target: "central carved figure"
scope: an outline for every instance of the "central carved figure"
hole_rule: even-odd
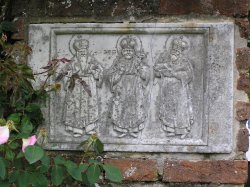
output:
[[[110,115],[112,122],[114,126],[114,130],[120,133],[117,137],[124,137],[128,135],[135,138],[138,137],[138,133],[144,128],[144,124],[146,117],[145,104],[146,106],[146,98],[147,98],[145,90],[149,80],[149,73],[148,66],[146,62],[146,56],[142,49],[141,40],[137,37],[129,35],[130,36],[123,36],[118,39],[116,47],[117,49],[118,55],[114,61],[113,64],[109,70],[109,79],[111,86],[111,91],[113,95],[111,99],[111,110]]]

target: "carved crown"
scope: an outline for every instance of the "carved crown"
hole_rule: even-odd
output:
[[[83,39],[79,37],[80,38],[75,39],[73,45],[74,50],[79,51],[77,50],[83,49],[87,49],[89,46],[89,41],[85,39]]]
[[[180,38],[177,38],[172,41],[172,48],[173,50],[181,52],[182,51],[188,48],[188,44],[185,40],[184,42],[182,35]]]
[[[120,45],[122,49],[129,48],[135,49],[137,45],[137,43],[135,39],[130,37],[125,37],[127,38],[123,38],[120,43]]]

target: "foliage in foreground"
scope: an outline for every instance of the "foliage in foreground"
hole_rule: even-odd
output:
[[[17,43],[11,44],[7,42],[8,37],[3,33],[8,30],[0,30],[2,35],[0,42],[1,53],[0,66],[0,186],[3,187],[14,184],[20,187],[36,186],[39,187],[56,186],[77,183],[83,184],[90,187],[95,186],[95,183],[104,182],[104,175],[109,180],[113,182],[121,182],[121,172],[116,167],[103,163],[101,155],[103,151],[103,144],[98,138],[96,134],[91,135],[87,140],[79,145],[83,150],[82,160],[78,163],[66,159],[59,155],[54,157],[48,155],[41,146],[36,144],[37,139],[46,139],[47,133],[46,128],[38,128],[43,122],[43,117],[41,109],[48,96],[48,92],[60,90],[60,84],[56,82],[50,85],[48,81],[51,77],[56,75],[56,70],[60,63],[69,63],[68,59],[60,59],[52,60],[43,70],[46,77],[41,86],[35,89],[31,84],[35,79],[35,75],[27,63],[27,57],[32,51],[30,47],[22,43]],[[71,83],[76,80],[77,75],[73,75]],[[87,86],[85,91],[90,92]],[[58,80],[63,78],[59,76]]]

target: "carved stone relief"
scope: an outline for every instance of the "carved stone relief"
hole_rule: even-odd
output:
[[[83,87],[78,80],[72,91],[68,89],[70,80],[64,80],[63,87],[66,92],[65,99],[63,105],[63,119],[62,121],[65,126],[65,130],[73,133],[73,137],[79,137],[83,135],[85,130],[86,134],[90,134],[94,132],[97,125],[98,117],[98,102],[97,87],[101,87],[103,74],[103,68],[97,60],[88,52],[89,46],[89,41],[85,39],[80,35],[76,35],[71,38],[69,43],[70,51],[73,56],[71,59],[71,63],[67,64],[61,71],[61,73],[65,73],[68,75],[66,79],[72,75],[77,73],[80,77],[89,86],[91,91],[91,95],[85,91],[82,87]]]
[[[128,135],[132,137],[137,138],[139,132],[143,130],[145,125],[146,113],[145,108],[146,102],[145,87],[147,86],[149,79],[149,68],[147,64],[147,57],[143,49],[142,43],[138,37],[131,35],[127,36],[122,36],[118,39],[116,47],[118,54],[109,70],[108,71],[109,73],[110,89],[112,93],[111,104],[111,108],[110,115],[112,120],[114,131],[115,129],[119,133],[118,137],[123,137]]]
[[[231,86],[232,74],[225,73],[231,71],[233,58],[231,52],[233,47],[230,38],[233,32],[233,25],[229,23],[218,23],[209,24],[201,23],[193,28],[180,24],[133,24],[129,26],[121,24],[35,24],[30,26],[30,44],[35,49],[30,61],[36,71],[44,64],[36,64],[37,60],[46,62],[43,56],[48,56],[47,62],[54,58],[67,58],[72,61],[61,66],[58,73],[68,75],[61,81],[62,89],[59,93],[51,93],[51,98],[47,112],[46,124],[50,132],[50,139],[46,147],[50,149],[75,149],[79,142],[87,138],[89,134],[96,133],[106,145],[106,150],[113,151],[146,151],[194,152],[227,152],[231,150],[231,140],[223,136],[223,127],[229,127],[232,119],[232,104],[230,99],[232,94],[230,90],[223,96],[213,89],[215,84],[222,89],[226,90],[225,81]],[[69,75],[78,74],[80,78],[87,83],[91,94],[83,89],[84,85],[77,80],[73,89],[69,89],[70,82]],[[223,51],[227,56],[227,61],[230,65],[225,66],[225,60],[215,51],[222,39],[227,48]],[[218,65],[224,68],[213,70],[215,56]],[[216,127],[222,134],[220,135],[208,131]],[[217,95],[218,105],[210,96],[212,92]],[[51,40],[42,41],[45,35],[50,36]],[[230,34],[224,34],[223,29],[232,30]],[[214,120],[220,111],[220,120]],[[220,37],[213,36],[220,32]],[[217,142],[221,146],[216,146]]]
[[[154,73],[155,77],[160,79],[158,83],[160,87],[158,101],[159,105],[158,106],[159,108],[157,116],[160,120],[162,125],[162,129],[167,132],[166,136],[176,136],[180,135],[182,139],[188,136],[190,132],[192,125],[194,121],[192,102],[192,94],[191,90],[193,89],[192,85],[193,81],[193,69],[192,65],[189,60],[186,52],[189,47],[187,39],[183,38],[183,36],[178,37],[172,37],[167,40],[166,43],[164,52],[161,53],[154,66]]]

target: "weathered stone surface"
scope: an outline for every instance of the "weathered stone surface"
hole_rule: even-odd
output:
[[[95,15],[97,18],[106,17],[121,17],[126,18],[132,20],[136,20],[136,18],[140,18],[144,16],[149,16],[157,15],[158,13],[159,8],[160,0],[133,0],[129,1],[117,0],[107,0],[103,2],[102,0],[99,0],[94,2]]]
[[[214,10],[217,10],[217,14],[221,15],[232,16],[246,16],[248,14],[247,9],[247,0],[213,0],[213,4]]]
[[[246,73],[240,73],[239,76],[240,76],[237,82],[237,89],[239,90],[243,90],[247,93],[249,93],[250,91],[250,82],[249,75]]]
[[[238,70],[248,70],[246,69],[250,68],[250,48],[244,47],[246,48],[238,48],[236,52],[236,65]]]
[[[249,22],[247,18],[243,19],[236,19],[235,23],[239,26],[240,32],[240,36],[243,38],[247,38],[249,34],[250,29],[249,26]]]
[[[104,161],[106,162],[105,163],[113,165],[119,168],[121,171],[123,175],[123,180],[128,181],[157,181],[158,179],[158,177],[157,164],[155,160],[132,159],[108,159]]]
[[[237,140],[237,146],[239,151],[247,152],[249,147],[249,133],[248,129],[244,128],[242,129],[240,129],[238,133]]]
[[[26,17],[34,17],[45,16],[46,14],[46,1],[42,0],[16,0],[11,3],[12,5],[12,16],[17,17],[25,16]]]
[[[240,101],[239,100],[236,104],[236,119],[240,121],[247,120],[250,114],[250,102]]]
[[[211,161],[188,161],[182,160],[184,161],[166,161],[164,168],[163,181],[168,182],[184,182],[199,183],[197,182],[206,183],[211,183],[234,184],[243,184],[247,181],[248,169],[248,161],[246,160],[236,161],[238,160],[231,160],[225,161],[227,160]]]
[[[128,1],[120,0],[83,0],[64,1],[56,0],[15,0],[12,4],[12,16],[20,16],[27,15],[31,17],[47,16],[60,17],[65,17],[67,16],[76,17],[80,16],[85,17],[95,17],[99,19],[108,18],[112,18],[125,19],[129,18],[131,20],[145,16],[150,16],[162,14],[171,15],[178,15],[194,13],[199,14],[208,14],[232,16],[238,16],[242,17],[247,15],[247,0],[184,0],[174,0],[176,1],[168,0],[132,0]]]
[[[36,71],[40,71],[40,67],[45,66],[48,61],[55,58],[66,58],[71,59],[71,63],[62,65],[57,73],[70,75],[78,72],[80,76],[89,86],[91,93],[91,98],[80,82],[77,82],[72,92],[69,88],[69,81],[68,76],[61,80],[62,88],[61,92],[51,95],[50,108],[47,115],[50,138],[47,148],[54,149],[76,149],[77,145],[91,133],[96,132],[105,144],[105,149],[109,151],[178,152],[230,152],[232,148],[232,121],[233,53],[233,22],[224,22],[205,23],[197,22],[149,24],[30,24],[29,42],[34,51],[29,62]],[[44,77],[39,77],[41,81]]]
[[[168,0],[161,0],[160,9],[160,14],[170,15],[191,14],[189,13],[204,14],[213,14],[217,15],[236,16],[246,16],[247,14],[247,0],[236,0],[238,1],[232,0],[201,0],[203,1],[197,0],[174,0],[176,1]]]
[[[85,1],[79,0],[70,1],[52,0],[48,0],[46,4],[47,10],[47,14],[50,16],[64,16],[62,17],[69,16],[86,16],[90,17],[94,15],[94,9],[93,5],[95,1],[89,0],[83,0]]]
[[[28,1],[26,0],[16,0],[11,4],[12,6],[12,16],[16,17],[25,16],[23,15],[27,14],[28,10]]]
[[[46,5],[48,14],[50,16],[63,16],[61,17],[70,16],[87,16],[94,17],[98,19],[111,18],[111,19],[120,17],[134,20],[133,19],[141,17],[147,15],[154,15],[158,13],[159,7],[159,0],[134,0],[130,1],[116,0],[97,0],[93,1],[91,0],[85,1],[79,0],[71,1],[49,0]]]

